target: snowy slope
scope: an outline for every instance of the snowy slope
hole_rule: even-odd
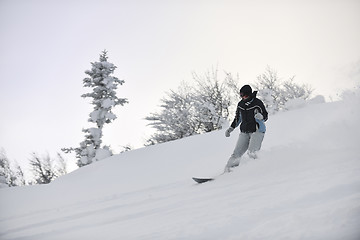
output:
[[[0,189],[0,239],[31,239],[42,240],[57,239],[62,240],[71,239],[355,239],[360,239],[360,143],[359,112],[360,96],[351,96],[346,100],[340,102],[316,104],[271,116],[267,124],[268,131],[265,137],[262,150],[257,160],[244,159],[234,172],[218,177],[215,181],[199,185],[190,180],[192,176],[213,176],[221,173],[237,139],[236,130],[229,139],[224,137],[224,130],[124,153],[80,169],[47,185]]]

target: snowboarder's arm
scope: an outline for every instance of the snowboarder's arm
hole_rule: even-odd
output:
[[[235,128],[239,126],[241,122],[241,114],[239,106],[239,103],[236,111],[235,117],[232,123],[231,122],[231,127],[235,129]]]

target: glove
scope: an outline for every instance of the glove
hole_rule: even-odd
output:
[[[235,129],[233,127],[229,127],[225,132],[225,136],[228,137],[230,137],[230,133]]]
[[[263,120],[263,115],[261,113],[257,113],[254,115],[255,119],[262,120]]]

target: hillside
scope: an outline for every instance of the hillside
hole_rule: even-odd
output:
[[[231,173],[218,177],[215,181],[199,185],[192,181],[191,176],[206,177],[221,174],[237,140],[237,128],[229,139],[224,137],[224,130],[140,149],[114,156],[78,170],[60,178],[48,185],[29,186],[16,188],[0,189],[0,239],[49,240],[100,239],[266,239],[360,239],[360,175],[359,114],[360,96],[350,95],[344,100],[339,102],[310,104],[294,110],[270,116],[262,149],[257,160],[244,159],[236,170]]]

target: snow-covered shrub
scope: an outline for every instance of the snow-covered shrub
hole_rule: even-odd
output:
[[[325,102],[325,97],[322,95],[318,95],[312,98],[307,101],[309,104],[316,104],[325,103],[326,101]]]
[[[305,84],[297,84],[294,80],[294,76],[289,79],[290,80],[282,81],[278,76],[277,72],[269,67],[267,67],[264,73],[258,76],[255,85],[256,90],[258,90],[258,96],[263,102],[269,113],[274,113],[280,110],[288,110],[289,108],[296,107],[295,105],[302,104],[306,100],[308,100],[313,90],[311,87]],[[287,103],[290,101],[291,99],[291,103]]]
[[[235,77],[230,73],[225,72],[226,76],[224,81],[218,80],[218,71],[214,70],[211,72],[207,72],[204,76],[200,76],[194,73],[195,86],[191,86],[183,82],[177,91],[170,91],[165,98],[161,99],[161,109],[158,113],[153,113],[145,119],[151,122],[147,124],[156,129],[156,133],[152,135],[148,141],[148,145],[165,142],[193,135],[220,129],[227,121],[229,114],[235,113],[237,104],[240,100],[239,91],[241,86],[249,83],[240,84],[239,76]],[[294,82],[294,76],[286,81],[281,81],[277,74],[277,72],[268,67],[265,72],[257,77],[254,90],[258,91],[257,95],[263,102],[269,113],[274,113],[280,110],[286,110],[301,107],[310,96],[313,90],[307,85],[300,85]]]
[[[157,130],[148,140],[148,145],[171,141],[193,135],[216,130],[221,129],[229,114],[229,108],[231,104],[230,90],[225,81],[221,82],[218,78],[216,69],[211,72],[207,72],[204,76],[200,76],[194,73],[193,77],[195,81],[195,87],[183,82],[180,86],[177,91],[170,90],[165,98],[161,99],[161,112],[153,113],[145,119],[150,121],[149,125]]]
[[[0,149],[0,188],[5,187],[9,187],[20,186],[25,185],[24,174],[20,166],[15,162],[12,163],[14,164],[10,164],[10,162],[6,154],[4,149]]]

